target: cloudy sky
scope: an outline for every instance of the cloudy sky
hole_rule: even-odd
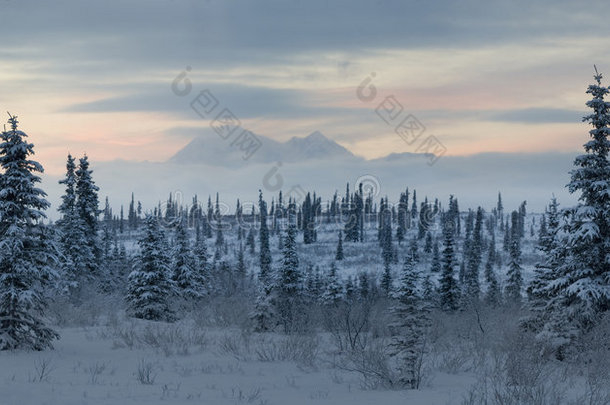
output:
[[[0,0],[0,109],[19,115],[22,127],[36,144],[38,158],[53,175],[61,172],[68,151],[78,155],[86,152],[94,162],[115,159],[165,161],[209,123],[195,114],[188,104],[202,90],[207,89],[250,130],[281,141],[318,130],[362,157],[374,158],[393,152],[414,151],[374,111],[383,98],[392,96],[446,146],[448,155],[467,155],[482,152],[571,152],[582,148],[588,127],[579,120],[586,111],[584,91],[592,79],[593,64],[610,75],[610,26],[607,22],[610,3],[592,0],[585,5],[570,1],[477,1],[331,0],[67,1]],[[180,97],[171,90],[172,81],[187,68],[192,92]],[[366,103],[357,97],[356,88],[371,75],[377,98]]]

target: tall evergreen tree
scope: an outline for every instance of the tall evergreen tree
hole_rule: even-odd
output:
[[[289,215],[289,223],[282,252],[283,258],[281,269],[278,279],[276,304],[277,306],[277,313],[286,333],[293,331],[295,324],[295,319],[300,302],[302,286],[302,276],[299,269],[299,260],[296,245],[296,238],[297,230],[294,216],[294,212],[296,208],[293,203],[288,207]]]
[[[404,240],[408,227],[409,220],[408,207],[408,199],[409,193],[408,188],[405,192],[400,194],[398,207],[397,212],[397,226],[396,237],[399,243],[399,244]]]
[[[222,247],[224,244],[223,226],[222,221],[222,215],[220,209],[219,199],[219,195],[217,192],[216,197],[215,210],[214,217],[215,215],[216,238],[215,245],[218,247]],[[220,249],[217,250],[220,251]]]
[[[90,270],[96,266],[96,259],[86,236],[87,229],[84,221],[81,217],[76,205],[77,200],[76,191],[76,169],[75,160],[72,156],[68,155],[66,167],[66,177],[58,182],[65,185],[65,191],[61,198],[62,202],[58,209],[62,217],[57,222],[60,240],[62,274],[60,289],[74,300],[79,302],[83,284],[91,280],[92,275]]]
[[[432,255],[432,259],[430,271],[433,273],[440,273],[442,268],[441,263],[438,240],[437,242],[436,239],[433,245]]]
[[[485,278],[487,285],[487,289],[485,299],[490,305],[495,306],[499,305],[501,301],[501,292],[498,281],[497,276],[494,270],[494,266],[497,260],[495,255],[497,255],[495,245],[495,236],[492,232],[492,237],[490,241],[488,252],[487,260],[485,266]]]
[[[198,299],[204,296],[205,292],[205,281],[203,276],[198,269],[198,263],[197,258],[191,248],[187,232],[185,221],[181,220],[176,225],[174,241],[174,247],[172,250],[172,277],[178,296],[189,300]]]
[[[544,326],[545,333],[552,336],[559,346],[558,357],[562,356],[562,347],[569,343],[574,337],[596,324],[600,316],[610,310],[610,238],[610,163],[608,155],[610,150],[610,102],[604,101],[610,90],[601,84],[602,76],[596,69],[595,83],[588,87],[587,93],[593,97],[586,105],[594,111],[582,119],[594,127],[589,131],[590,140],[584,144],[585,154],[578,156],[575,160],[568,189],[572,193],[578,193],[578,205],[563,212],[567,222],[563,223],[546,261],[553,265],[553,278],[546,293],[549,297],[545,309],[550,315]]]
[[[332,262],[329,272],[327,276],[324,290],[321,297],[321,301],[323,305],[328,306],[337,305],[342,301],[343,297],[343,289],[338,277],[336,263]]]
[[[268,286],[272,283],[271,264],[272,261],[269,242],[269,232],[267,222],[267,207],[266,203],[263,199],[262,193],[259,189],[259,202],[260,220],[259,241],[260,251],[259,262],[260,266],[259,279],[262,284]]]
[[[480,293],[480,285],[479,280],[480,274],[480,266],[482,259],[482,233],[483,211],[480,206],[477,210],[475,222],[474,226],[472,230],[471,236],[466,254],[466,295],[469,300],[478,300]]]
[[[391,269],[391,265],[390,262],[385,262],[384,265],[384,272],[383,272],[380,284],[382,290],[385,295],[385,296],[389,296],[391,292],[393,284]]]
[[[504,209],[502,201],[502,197],[500,192],[498,192],[498,198],[497,202],[496,209],[498,216],[497,221],[498,217],[502,222],[503,224],[504,213]]]
[[[136,210],[134,198],[134,193],[132,192],[131,196],[131,200],[129,205],[128,214],[128,222],[129,226],[132,230],[136,228]]]
[[[80,218],[83,222],[85,227],[85,237],[88,245],[96,260],[87,264],[91,274],[98,275],[99,266],[98,266],[101,256],[101,251],[98,234],[98,217],[100,213],[98,195],[99,187],[95,185],[92,176],[92,170],[89,169],[89,161],[86,155],[79,159],[78,169],[76,171],[76,209]]]
[[[343,232],[339,231],[338,241],[336,251],[335,260],[340,261],[344,260],[343,241],[342,233]]]
[[[43,320],[46,303],[43,290],[55,275],[53,267],[57,262],[57,252],[51,240],[51,235],[41,222],[45,217],[44,211],[51,205],[45,198],[46,193],[36,186],[41,180],[37,173],[43,173],[43,167],[37,162],[29,158],[34,152],[34,145],[26,141],[27,135],[18,129],[17,117],[9,116],[10,130],[2,132],[0,147],[0,167],[4,170],[0,177],[0,350],[24,349],[33,350],[42,350],[51,346],[51,342],[58,337],[57,333],[45,325]]]
[[[146,216],[144,234],[138,242],[140,248],[133,269],[128,278],[128,289],[126,299],[129,313],[136,318],[151,320],[174,320],[174,315],[169,306],[169,298],[173,291],[170,275],[170,259],[166,252],[167,246],[165,242],[165,236],[159,225],[158,219],[152,216]]]
[[[511,215],[511,231],[509,256],[510,254],[509,268],[507,274],[508,278],[505,290],[505,295],[507,300],[513,302],[520,302],[521,298],[521,293],[523,282],[521,264],[521,245],[520,247],[521,229],[519,223],[520,219],[520,215],[518,211],[513,211]]]
[[[455,265],[456,261],[455,256],[455,238],[453,225],[450,217],[444,224],[443,230],[444,242],[442,265],[442,271],[439,283],[439,296],[441,308],[446,311],[453,311],[458,309],[459,290],[455,276]]]
[[[364,209],[362,191],[362,184],[360,184],[358,191],[354,193],[351,199],[351,203],[347,206],[349,207],[347,212],[348,216],[344,227],[345,239],[347,241],[354,242],[363,241],[363,223]]]
[[[210,292],[210,273],[208,259],[208,253],[206,241],[206,238],[199,222],[196,222],[195,233],[195,244],[193,251],[196,261],[198,276],[203,283],[203,293],[206,294]]]
[[[428,307],[422,297],[418,285],[420,277],[413,255],[407,255],[397,289],[393,296],[395,303],[391,308],[394,321],[391,328],[393,333],[391,346],[393,355],[398,359],[399,382],[402,386],[412,389],[418,389],[421,381],[421,373],[426,342],[427,331],[429,324]]]
[[[259,190],[259,204],[260,218],[259,241],[260,248],[259,255],[259,263],[260,267],[258,276],[259,282],[259,286],[254,310],[250,317],[255,323],[255,329],[258,331],[266,331],[272,329],[275,325],[277,315],[274,310],[274,306],[275,292],[273,287],[274,281],[271,265],[272,261],[269,242],[269,232],[267,222],[267,206],[265,201],[263,200],[262,191]]]
[[[554,271],[563,263],[565,250],[563,245],[567,242],[561,232],[561,214],[557,200],[553,197],[543,217],[548,218],[548,225],[545,225],[545,230],[540,236],[538,248],[543,255],[542,261],[536,264],[533,278],[527,288],[528,302],[532,315],[522,320],[522,326],[543,336],[548,330],[544,325],[559,315],[560,309],[556,307],[557,290],[555,288],[556,278],[558,274]]]

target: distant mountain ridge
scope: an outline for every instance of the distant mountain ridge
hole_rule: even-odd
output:
[[[243,159],[243,152],[237,147],[231,144],[231,140],[225,140],[213,133],[208,134],[195,138],[167,161],[176,164],[202,164],[231,167],[242,166],[247,162],[256,163],[291,162],[296,163],[314,160],[342,160],[362,162],[366,159],[354,154],[346,148],[317,131],[316,131],[304,137],[294,137],[282,143],[261,135],[256,135],[262,143],[261,147],[246,160]],[[426,154],[406,153],[393,153],[385,157],[374,159],[374,161],[393,161],[417,157],[427,156]]]

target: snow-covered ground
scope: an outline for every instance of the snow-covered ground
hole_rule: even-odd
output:
[[[201,328],[184,323],[173,325],[121,320],[113,325],[63,328],[59,330],[61,337],[52,352],[0,352],[0,405],[147,404],[237,404],[272,405],[348,404],[361,405],[392,404],[457,404],[474,379],[471,375],[453,375],[438,372],[421,390],[364,390],[359,376],[332,366],[330,359],[324,353],[325,348],[320,344],[310,364],[280,360],[286,355],[279,353],[284,337],[277,335],[252,337],[251,352],[231,352],[229,348],[233,337],[240,335],[240,331],[231,329]]]

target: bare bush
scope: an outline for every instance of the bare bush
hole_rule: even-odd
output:
[[[159,351],[167,356],[175,354],[184,355],[188,355],[193,347],[201,351],[205,349],[209,343],[209,339],[204,331],[187,324],[161,325],[157,324],[153,325],[149,324],[140,329],[136,323],[132,322],[124,327],[118,327],[113,331],[114,339],[114,347],[126,347],[130,349],[148,347]]]
[[[251,334],[243,332],[245,333],[235,334],[224,334],[219,341],[219,348],[222,353],[230,355],[239,361],[245,361],[251,359]]]
[[[301,366],[314,367],[316,359],[319,353],[319,339],[313,335],[307,335],[303,336],[297,335],[290,335],[276,339],[270,338],[263,336],[257,339],[254,343],[253,349],[259,361],[267,362],[286,361],[294,361]]]
[[[157,374],[155,370],[156,368],[154,363],[145,360],[141,360],[138,364],[138,367],[135,374],[137,379],[141,384],[146,385],[153,385],[155,381]]]
[[[337,358],[335,366],[343,370],[358,373],[361,377],[361,385],[363,389],[382,389],[397,388],[398,377],[391,366],[391,360],[389,350],[389,345],[387,339],[374,339],[364,349],[352,351]]]
[[[253,388],[249,390],[245,390],[240,387],[233,387],[231,393],[231,397],[238,405],[243,403],[248,404],[265,404],[268,402],[262,398],[262,388],[258,387]]]
[[[40,358],[35,361],[34,366],[34,370],[28,374],[28,382],[48,382],[51,374],[55,369],[52,362],[49,358]]]
[[[100,378],[106,369],[109,364],[102,362],[97,362],[90,365],[85,368],[85,372],[89,375],[89,384],[95,385],[100,382]]]
[[[362,350],[367,346],[368,342],[370,327],[371,305],[366,302],[360,302],[356,303],[342,303],[323,310],[323,317],[325,329],[330,332],[336,347],[339,352],[343,352],[357,350]]]

